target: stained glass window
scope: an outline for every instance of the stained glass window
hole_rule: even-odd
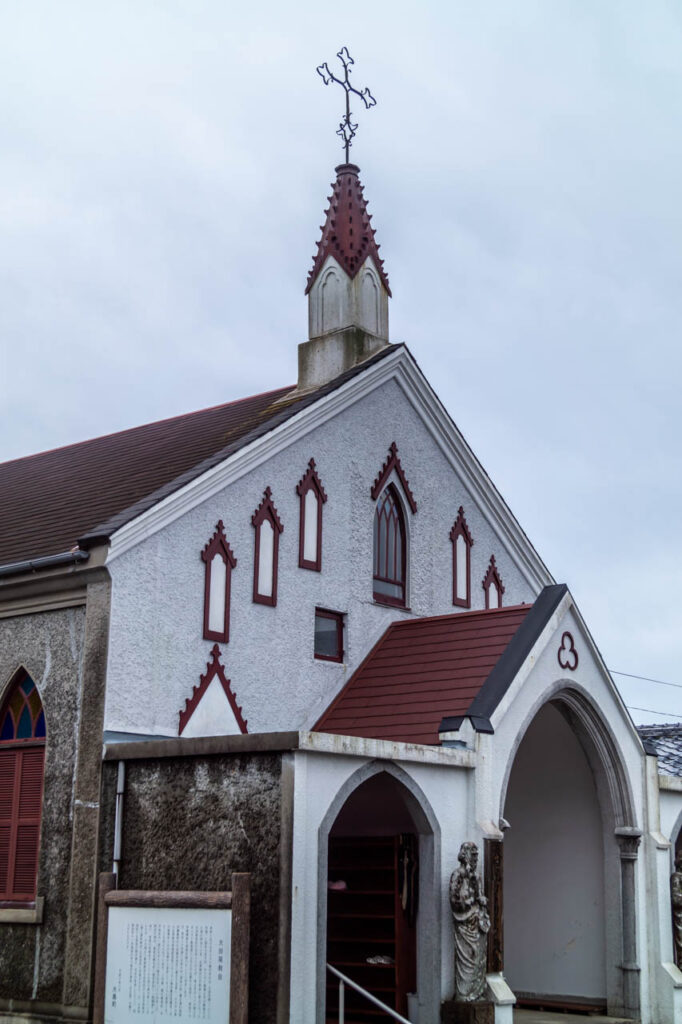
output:
[[[45,718],[39,693],[32,678],[22,669],[20,679],[16,681],[0,713],[0,742],[6,741],[44,739],[46,735]]]
[[[406,540],[402,509],[398,498],[393,487],[389,486],[381,495],[377,504],[374,522],[374,598],[380,601],[401,605],[405,605]]]

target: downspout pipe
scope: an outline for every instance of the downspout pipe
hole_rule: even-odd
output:
[[[78,549],[53,555],[45,556],[30,560],[21,561],[0,566],[0,578],[20,573],[37,571],[49,568],[81,563],[88,560],[90,556],[89,552]]]
[[[118,765],[115,813],[114,833],[113,872],[118,880],[121,857],[123,822],[123,806],[125,787],[125,761],[119,760]]]

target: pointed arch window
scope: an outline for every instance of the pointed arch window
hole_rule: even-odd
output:
[[[453,595],[452,602],[454,606],[471,608],[471,565],[470,550],[473,544],[473,540],[464,515],[463,507],[460,506],[457,517],[450,532],[450,537],[453,547]]]
[[[322,506],[328,499],[317,472],[314,459],[311,458],[306,472],[295,489],[300,497],[299,558],[299,567],[321,572],[322,537]]]
[[[279,536],[284,529],[273,502],[271,490],[268,486],[264,492],[263,500],[252,516],[252,524],[255,529],[254,573],[253,590],[253,602],[276,607],[277,601],[278,561]]]
[[[407,551],[404,515],[399,497],[394,486],[390,484],[381,494],[377,503],[374,520],[374,597],[376,601],[402,606],[406,604],[406,569]]]
[[[237,561],[227,541],[222,520],[217,523],[215,532],[200,554],[205,566],[203,638],[207,639],[227,643],[229,638],[231,571],[237,566]]]
[[[35,901],[42,803],[46,728],[44,712],[39,694],[34,682],[24,669],[18,672],[0,709],[0,902],[30,903]]]
[[[494,555],[492,555],[490,561],[487,572],[482,582],[482,585],[485,592],[485,605],[486,609],[502,608],[502,596],[505,589],[497,568]]]

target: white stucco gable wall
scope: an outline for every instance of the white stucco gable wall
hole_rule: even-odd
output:
[[[105,728],[116,731],[176,735],[179,711],[206,664],[211,642],[202,638],[204,567],[199,554],[221,519],[237,562],[231,581],[230,642],[221,646],[221,659],[251,733],[311,726],[392,620],[405,615],[442,614],[453,610],[450,529],[462,504],[472,533],[472,586],[474,607],[484,606],[482,580],[493,553],[505,586],[504,604],[532,601],[549,576],[459,435],[449,441],[444,428],[454,430],[405,351],[399,350],[368,371],[347,384],[323,417],[316,408],[281,427],[123,529],[114,538],[108,565],[113,580]],[[372,598],[372,533],[375,504],[369,493],[394,441],[419,508],[415,515],[406,507],[410,544],[407,611],[379,605]],[[268,486],[285,529],[280,538],[277,607],[260,606],[252,601],[254,540],[251,517]],[[295,489],[312,457],[328,497],[323,511],[322,572],[298,568],[299,497]],[[322,662],[312,658],[315,606],[345,613],[345,664]]]

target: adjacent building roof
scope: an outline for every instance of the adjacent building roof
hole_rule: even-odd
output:
[[[665,775],[682,777],[682,723],[673,723],[658,725],[646,725],[638,726],[637,730],[648,752],[653,752],[654,747],[658,758],[658,773]]]
[[[0,566],[67,552],[80,543],[83,548],[106,539],[126,523],[177,489],[341,385],[400,346],[388,346],[371,358],[314,391],[299,394],[292,386],[1,464],[0,469]]]
[[[317,731],[354,736],[436,745],[442,718],[449,716],[465,716],[471,704],[529,612],[529,604],[499,609],[454,613],[448,615],[399,621],[392,624],[315,726]]]
[[[332,255],[351,278],[357,273],[367,257],[371,256],[389,297],[391,292],[375,236],[359,176],[359,168],[353,164],[342,164],[335,168],[337,176],[329,202],[325,221],[312,268],[309,274],[306,289],[307,294],[328,256]]]

